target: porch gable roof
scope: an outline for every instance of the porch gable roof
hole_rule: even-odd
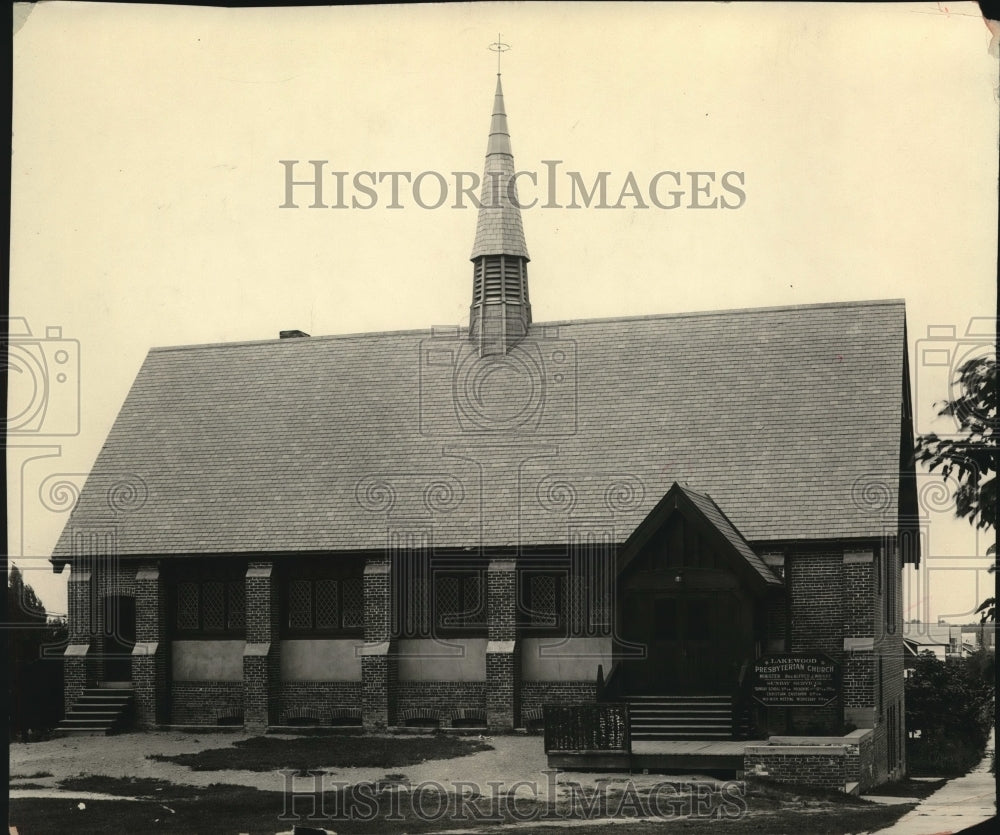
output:
[[[695,515],[718,534],[719,541],[724,543],[736,561],[736,565],[744,568],[739,571],[759,589],[782,589],[784,584],[754,551],[745,538],[728,518],[711,496],[697,492],[675,482],[664,496],[628,539],[622,549],[618,563],[619,575],[626,568],[674,512],[685,512],[689,515]]]

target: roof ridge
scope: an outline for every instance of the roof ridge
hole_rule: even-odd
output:
[[[905,305],[905,299],[901,298],[828,302],[748,308],[741,308],[673,313],[641,314],[626,316],[532,322],[531,329],[561,326],[580,326],[621,322],[632,322],[694,318],[741,314],[760,314],[784,311],[836,308],[894,306]],[[150,353],[215,348],[219,349],[274,344],[307,344],[311,342],[395,336],[424,335],[431,336],[436,332],[442,334],[446,331],[455,336],[467,334],[468,330],[466,326],[438,325],[425,328],[329,334],[290,339],[275,338],[167,346],[155,346],[149,349]]]

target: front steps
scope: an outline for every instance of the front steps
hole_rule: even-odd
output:
[[[679,740],[731,740],[734,736],[732,701],[730,695],[693,695],[689,696],[628,696],[631,733],[631,740],[638,741]]]
[[[57,726],[55,731],[60,735],[106,735],[121,729],[131,716],[134,696],[132,688],[117,687],[113,688],[96,687],[85,689]]]

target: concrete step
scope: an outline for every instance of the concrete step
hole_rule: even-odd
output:
[[[66,716],[56,727],[56,735],[81,734],[109,734],[122,725],[134,701],[134,694],[131,689],[119,688],[108,689],[96,688],[87,688],[68,710]]]
[[[672,696],[649,695],[628,698],[631,734],[633,740],[694,740],[703,739],[714,740],[733,739],[734,721],[731,697],[727,695],[694,695]]]
[[[734,737],[728,733],[702,732],[692,733],[632,733],[632,741],[699,741],[701,740],[712,741],[716,740],[721,741],[730,740]]]
[[[729,697],[698,697],[687,696],[683,697],[627,697],[628,702],[638,704],[656,703],[669,704],[697,704],[702,705],[731,704],[733,700]]]

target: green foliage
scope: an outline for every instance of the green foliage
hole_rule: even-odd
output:
[[[25,583],[21,571],[14,565],[9,572],[6,603],[8,624],[6,669],[9,705],[9,737],[13,739],[42,739],[62,716],[62,659],[59,651],[66,641],[68,632],[65,621],[48,619],[44,605],[30,585]]]
[[[931,472],[939,470],[945,480],[954,475],[959,484],[956,494],[956,517],[966,519],[978,529],[996,530],[997,515],[997,365],[996,358],[983,356],[967,361],[958,370],[958,384],[962,393],[954,400],[946,401],[938,414],[952,417],[958,422],[959,430],[954,437],[941,438],[933,432],[916,438],[915,460],[926,465]],[[984,621],[996,621],[996,600],[992,597],[983,602],[977,610]],[[993,543],[986,554],[996,554],[996,547]]]
[[[968,658],[939,661],[931,652],[924,652],[918,657],[912,676],[906,680],[906,725],[909,732],[920,730],[920,738],[907,740],[907,757],[911,773],[938,775],[963,774],[982,758],[993,722],[993,706],[995,682],[995,654],[988,650],[980,650]]]

